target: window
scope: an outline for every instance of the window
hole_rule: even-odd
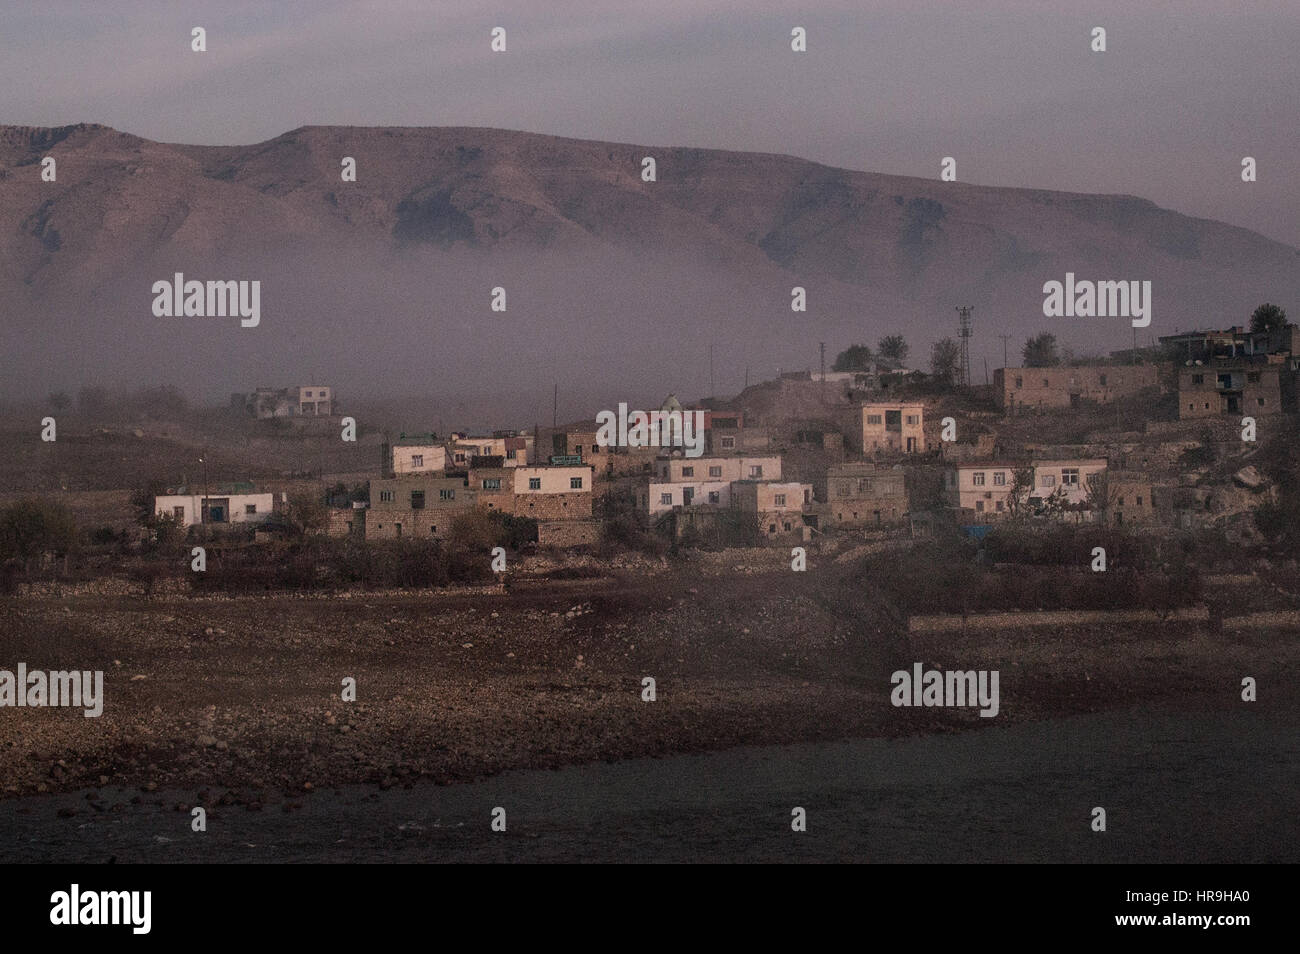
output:
[[[484,478],[482,481],[482,489],[487,490],[501,490],[501,478]]]
[[[411,509],[423,509],[425,506],[425,492],[422,490],[418,491],[411,491],[410,498],[410,503]]]
[[[514,449],[508,449],[505,455],[507,459],[512,460],[517,459],[517,451]]]
[[[710,477],[722,477],[722,470],[721,466],[710,466],[708,472]]]
[[[1023,377],[1016,377],[1014,383],[1015,389],[1021,389],[1023,386]]]
[[[751,465],[749,469],[750,478],[755,479],[762,478],[763,474],[763,469],[761,465]]]
[[[791,530],[791,525],[789,522],[785,522],[783,525],[785,531],[787,531],[787,532]]]
[[[1257,398],[1257,402],[1258,406],[1265,406],[1265,399],[1262,397]]]
[[[673,502],[672,495],[671,493],[663,493],[660,497],[660,504],[671,506]]]
[[[1061,482],[1063,486],[1079,487],[1079,473],[1078,469],[1072,468],[1067,468],[1062,470],[1062,478]]]
[[[975,503],[975,511],[981,513],[984,511],[984,500],[977,500]]]
[[[308,390],[304,393],[307,398],[311,398],[312,396],[312,391]]]
[[[393,491],[381,490],[380,495],[380,502],[393,502],[395,498],[395,492]]]
[[[1125,498],[1122,496],[1118,496],[1117,506],[1122,507],[1125,505]]]
[[[1047,487],[1054,487],[1056,482],[1055,476],[1050,474],[1043,474],[1040,479],[1040,486]]]
[[[533,490],[540,490],[541,486],[541,477],[530,477],[528,481],[528,489]]]
[[[1099,384],[1103,387],[1107,386],[1107,375],[1102,373],[1099,377]]]
[[[454,488],[449,488],[439,490],[439,500],[451,500],[455,498],[455,492]]]
[[[1204,374],[1193,374],[1191,377],[1191,383],[1195,385],[1200,385],[1204,383]]]
[[[437,532],[437,527],[434,525],[430,525],[430,531],[431,535],[435,535]]]
[[[778,507],[784,507],[786,504],[786,494],[776,494],[774,497],[774,505]]]
[[[711,504],[720,504],[720,491],[710,491],[708,494],[708,502]]]
[[[1006,482],[1006,473],[1001,471],[993,472],[993,484],[996,486],[1005,486]]]
[[[919,424],[919,415],[907,415],[906,422],[908,426],[915,426]]]
[[[777,528],[775,523],[771,523],[773,524],[769,524],[768,531],[771,534],[775,534]]]
[[[873,478],[863,478],[859,480],[858,488],[860,493],[870,493],[873,489]]]
[[[1258,383],[1260,380],[1260,372],[1247,372],[1247,381],[1250,383]]]
[[[244,514],[248,515],[257,513],[257,509],[256,504],[246,504],[244,510]]]
[[[837,492],[839,496],[849,496],[851,493],[852,487],[851,483],[847,481],[843,481],[838,484]]]
[[[985,472],[977,472],[972,475],[972,484],[975,486],[985,486]]]
[[[1143,506],[1143,499],[1140,495],[1136,497],[1136,505],[1139,507]]]
[[[883,422],[883,417],[879,414],[867,414],[867,424],[873,426],[880,426]]]
[[[690,467],[684,466],[682,468],[681,474],[683,478],[688,477],[694,477],[694,470],[693,466]]]
[[[570,489],[582,489],[583,485],[583,477],[572,477],[570,480]]]
[[[185,508],[182,506],[173,507],[173,518],[183,525],[185,522]]]
[[[411,462],[413,467],[422,467],[424,462],[423,455],[412,455]]]
[[[721,437],[721,447],[724,449],[734,449],[736,445],[734,436]]]
[[[1004,510],[1004,503],[1001,499],[996,502],[996,510],[1000,512]]]
[[[1045,388],[1049,387],[1049,380],[1045,378],[1043,379],[1042,380],[1042,386]]]

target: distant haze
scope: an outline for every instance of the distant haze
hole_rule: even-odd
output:
[[[59,3],[8,11],[0,45],[0,119],[17,126],[110,125],[51,132],[0,127],[0,340],[7,358],[0,394],[11,399],[91,383],[171,382],[208,401],[234,390],[317,380],[359,397],[436,394],[520,424],[549,419],[552,381],[561,385],[561,419],[618,401],[707,394],[711,343],[717,393],[784,369],[815,367],[819,340],[829,353],[899,331],[923,368],[932,339],[955,332],[955,304],[975,304],[974,380],[1003,362],[1001,340],[1050,329],[1079,352],[1131,345],[1127,321],[1043,319],[1040,286],[1072,269],[1083,278],[1152,280],[1156,319],[1138,337],[1242,322],[1263,299],[1298,313],[1300,71],[1288,67],[1300,42],[1300,4],[1286,3],[988,3],[782,4],[703,1],[644,5],[401,3]],[[262,279],[263,326],[240,330],[237,321],[153,318],[148,286],[176,270],[198,279]],[[37,162],[48,153],[60,161],[58,184],[41,184]],[[658,157],[659,182],[639,182],[639,156]],[[358,183],[339,182],[340,156],[358,156]],[[808,314],[790,313],[789,288],[809,288]],[[808,28],[808,54],[789,51],[793,25]],[[1108,52],[1089,52],[1089,29],[1107,27]],[[505,285],[509,311],[489,312],[488,291]],[[507,27],[508,53],[490,53],[489,30]],[[189,51],[190,27],[206,27],[208,53]],[[957,159],[957,184],[937,181],[942,157]],[[1240,181],[1241,156],[1258,159],[1259,182]]]

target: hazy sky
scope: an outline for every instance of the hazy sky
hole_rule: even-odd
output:
[[[1185,213],[1226,220],[1300,247],[1300,1],[1048,2],[1041,0],[819,0],[815,3],[717,0],[653,2],[402,0],[48,2],[4,4],[0,30],[0,122],[33,125],[97,122],[154,139],[212,144],[257,142],[304,124],[494,126],[584,138],[788,153],[851,169],[937,177],[942,156],[955,156],[959,180],[975,183],[1138,195]],[[495,25],[507,28],[508,53],[491,54],[488,35]],[[1257,158],[1259,182],[1242,184],[1239,165],[1246,154]],[[809,52],[791,53],[790,29],[807,28]],[[208,53],[190,52],[190,29],[207,29]],[[1107,28],[1107,53],[1088,49],[1093,26]]]

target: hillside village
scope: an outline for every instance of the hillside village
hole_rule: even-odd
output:
[[[997,368],[986,386],[968,386],[876,357],[851,370],[790,372],[748,388],[732,399],[683,404],[671,393],[658,411],[668,421],[695,413],[703,426],[703,454],[692,458],[682,447],[605,446],[593,421],[480,434],[401,431],[384,435],[365,488],[334,488],[311,529],[361,541],[446,539],[458,517],[476,511],[510,524],[512,541],[552,548],[594,547],[604,540],[649,534],[674,547],[711,547],[814,544],[873,535],[925,536],[944,526],[977,538],[1004,520],[1101,525],[1172,533],[1213,527],[1238,540],[1258,539],[1252,509],[1269,496],[1268,479],[1254,462],[1259,446],[1293,429],[1299,361],[1295,330],[1283,317],[1254,332],[1240,326],[1163,336],[1157,346],[1077,363]],[[195,532],[241,531],[271,540],[284,526],[289,493],[256,492],[247,482],[208,492],[190,485],[156,496],[153,512]],[[330,387],[317,386],[233,396],[232,407],[253,418],[339,418]]]

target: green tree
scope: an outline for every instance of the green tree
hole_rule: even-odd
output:
[[[880,339],[878,343],[878,353],[892,368],[899,368],[904,366],[910,349],[903,336],[899,335],[889,335]]]
[[[1012,518],[1025,515],[1027,511],[1029,497],[1033,494],[1035,487],[1035,470],[1033,466],[1026,466],[1014,469],[1012,483],[1008,491],[1006,503]]]
[[[1271,333],[1281,330],[1286,324],[1286,312],[1278,306],[1268,303],[1264,303],[1257,307],[1251,317],[1250,328],[1251,332],[1258,333],[1266,332]]]
[[[303,537],[322,532],[329,527],[329,511],[324,501],[319,495],[310,493],[298,493],[289,496],[283,511],[284,525],[296,536]]]
[[[939,382],[948,386],[954,385],[959,377],[960,355],[960,348],[956,341],[949,337],[945,337],[935,342],[932,347],[930,363],[932,376]]]
[[[832,367],[832,371],[840,372],[849,371],[865,371],[871,368],[873,356],[869,347],[865,345],[852,345],[837,356]]]
[[[17,501],[0,510],[0,562],[13,560],[27,568],[47,553],[65,557],[73,548],[76,540],[76,524],[71,512],[61,504],[37,499]]]
[[[1055,335],[1048,333],[1041,333],[1027,340],[1022,350],[1022,355],[1025,367],[1052,367],[1060,364]]]

